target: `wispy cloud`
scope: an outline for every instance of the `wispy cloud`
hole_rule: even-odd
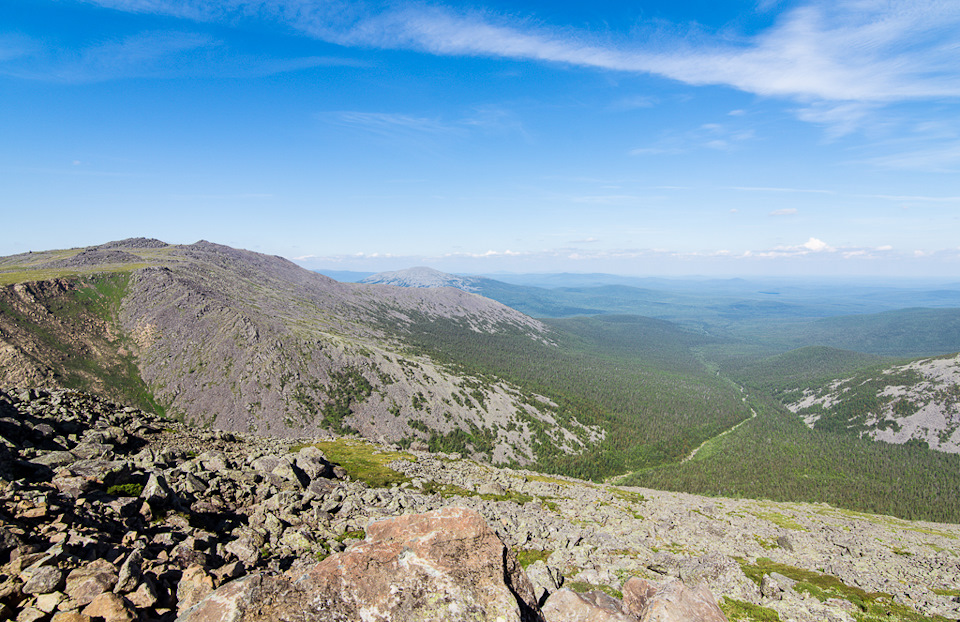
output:
[[[353,59],[322,56],[291,58],[256,58],[234,52],[221,40],[208,34],[184,31],[147,31],[111,40],[91,42],[75,51],[58,48],[55,43],[35,41],[20,37],[0,37],[0,74],[24,79],[66,83],[88,83],[131,78],[169,78],[215,74],[222,77],[254,77],[301,70],[321,66],[363,66],[362,62]]]
[[[769,213],[772,216],[783,216],[794,215],[798,213],[798,209],[794,208],[783,208],[781,209],[774,210]]]
[[[629,155],[639,156],[646,155],[677,155],[700,149],[706,149],[722,151],[731,151],[736,149],[742,144],[753,139],[755,135],[753,130],[716,123],[705,123],[694,129],[682,132],[665,132],[651,145],[630,150]]]
[[[749,192],[789,193],[802,193],[825,194],[835,194],[835,192],[830,190],[816,189],[808,189],[781,187],[758,187],[732,186],[726,189]]]
[[[873,198],[899,202],[937,203],[960,203],[960,196],[938,196],[916,195],[893,195],[873,194],[871,195],[860,195],[866,198]]]
[[[917,170],[935,172],[955,172],[960,170],[960,141],[935,145],[913,150],[907,151],[871,158],[864,161],[879,168],[903,170]]]
[[[337,111],[321,113],[317,117],[328,123],[356,129],[387,137],[399,135],[447,135],[463,132],[462,128],[444,122],[435,118],[421,117],[397,113],[362,112],[358,111]]]
[[[760,95],[796,98],[802,101],[879,102],[960,95],[960,69],[956,62],[956,34],[960,21],[960,4],[943,0],[813,0],[784,12],[770,29],[751,36],[732,36],[728,31],[714,36],[688,28],[696,35],[643,32],[617,37],[608,33],[602,36],[573,29],[552,28],[527,20],[480,11],[467,11],[429,4],[374,6],[334,1],[314,3],[303,0],[193,0],[89,0],[99,5],[127,11],[157,13],[201,21],[220,21],[266,17],[323,40],[345,45],[417,50],[440,55],[478,55],[546,61],[619,71],[649,73],[696,85],[724,85]],[[810,107],[806,114],[823,120],[829,112]],[[843,115],[843,111],[834,107],[832,114]]]

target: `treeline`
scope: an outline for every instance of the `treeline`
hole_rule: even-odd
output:
[[[960,455],[932,451],[917,444],[894,445],[857,438],[849,435],[809,429],[797,417],[769,399],[751,399],[759,415],[731,433],[713,441],[691,461],[643,470],[629,476],[621,483],[702,494],[791,501],[824,502],[834,506],[866,512],[891,515],[907,519],[960,523]]]

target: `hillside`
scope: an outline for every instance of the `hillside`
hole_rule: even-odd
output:
[[[940,452],[960,453],[960,353],[863,371],[816,385],[805,386],[781,393],[778,397],[811,428],[846,432],[888,443],[920,443]]]
[[[0,259],[0,278],[9,284],[0,291],[0,371],[5,382],[88,389],[141,406],[156,405],[170,416],[204,426],[288,436],[324,429],[355,431],[371,438],[412,441],[453,434],[462,439],[461,448],[485,453],[491,460],[527,462],[533,459],[533,428],[559,451],[577,451],[603,437],[602,430],[581,426],[572,415],[558,423],[552,402],[495,379],[450,373],[427,357],[409,354],[403,340],[414,321],[452,320],[469,334],[506,331],[532,343],[549,341],[546,326],[493,301],[453,289],[409,289],[343,284],[303,269],[286,260],[204,242],[176,247],[154,240],[134,239],[83,249],[30,254]]]

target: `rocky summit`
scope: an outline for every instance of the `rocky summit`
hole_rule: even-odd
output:
[[[838,510],[829,506],[704,497],[606,485],[480,464],[453,454],[433,454],[332,435],[300,439],[280,439],[196,428],[70,390],[7,389],[0,394],[0,618],[25,622],[404,620],[506,620],[559,622],[569,620],[935,620],[960,618],[960,526],[915,522]]]

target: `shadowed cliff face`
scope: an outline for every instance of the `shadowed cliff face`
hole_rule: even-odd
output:
[[[203,242],[181,247],[138,238],[91,248],[20,257],[24,275],[56,275],[57,279],[7,286],[1,365],[4,381],[16,384],[83,387],[108,396],[146,407],[154,399],[168,414],[197,424],[295,438],[327,428],[391,441],[454,434],[485,439],[484,453],[495,461],[532,460],[531,426],[550,429],[551,441],[572,452],[601,437],[599,431],[571,423],[561,426],[549,411],[549,402],[491,378],[477,379],[443,369],[428,358],[411,354],[403,338],[417,322],[454,321],[464,333],[508,331],[542,343],[550,338],[544,325],[494,301],[454,289],[412,289],[339,283],[280,258]],[[111,389],[101,368],[127,373],[124,382]],[[64,368],[63,355],[88,367],[71,374]],[[63,319],[60,307],[80,309]],[[120,368],[136,354],[136,368]],[[9,268],[14,258],[6,258],[0,268]],[[78,301],[92,299],[96,304],[78,305]]]

